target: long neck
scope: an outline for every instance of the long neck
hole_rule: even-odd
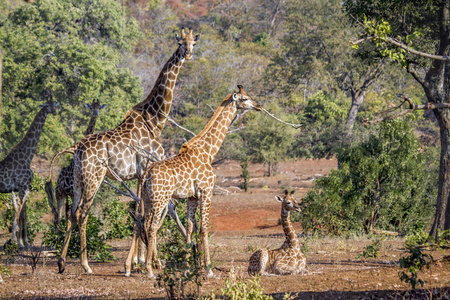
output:
[[[285,244],[286,244],[292,247],[298,246],[299,248],[300,244],[295,231],[290,220],[290,212],[284,208],[282,208],[281,215],[283,230],[285,234],[286,239]]]
[[[30,165],[33,157],[35,155],[41,133],[46,120],[47,113],[43,107],[37,114],[24,137],[13,149],[10,153],[11,154],[14,152],[15,157],[20,156],[25,165]]]
[[[96,114],[91,114],[91,116],[90,121],[86,130],[85,135],[88,135],[93,133],[95,128],[96,121],[98,117],[98,115]]]
[[[195,143],[195,147],[200,147],[207,153],[208,153],[212,161],[217,153],[219,151],[228,129],[234,116],[236,112],[236,106],[235,102],[230,100],[231,94],[221,104],[210,121],[205,127],[199,134],[184,145],[181,151],[188,148]]]
[[[154,86],[151,92],[146,99],[136,105],[130,110],[128,112],[125,117],[126,118],[130,115],[132,111],[140,111],[145,115],[144,119],[151,124],[148,124],[153,127],[154,130],[160,134],[164,126],[170,111],[173,97],[173,93],[177,77],[182,66],[185,60],[182,53],[181,47],[179,47],[165,65],[156,81]]]

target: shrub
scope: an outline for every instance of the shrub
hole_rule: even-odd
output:
[[[91,256],[96,255],[96,259],[100,261],[107,261],[115,259],[109,249],[112,248],[105,243],[105,236],[100,234],[103,225],[101,221],[90,213],[89,216],[86,230],[87,248],[87,254]],[[46,233],[43,244],[56,250],[59,257],[63,246],[65,235],[65,230],[67,227],[67,222],[64,218],[56,228],[55,225],[51,225],[49,231]],[[72,258],[80,257],[80,237],[78,223],[74,227],[69,244],[67,255]]]
[[[199,297],[200,289],[205,276],[200,273],[199,263],[200,252],[199,254],[192,247],[192,245],[187,244],[184,238],[178,230],[172,231],[167,229],[162,231],[169,237],[165,243],[160,243],[160,256],[165,262],[165,266],[157,276],[157,286],[164,288],[169,299],[187,299]]]
[[[338,156],[340,163],[339,169],[331,171],[329,176],[317,179],[314,189],[307,194],[303,201],[307,206],[301,215],[301,219],[305,229],[323,230],[333,234],[341,234],[349,231],[368,232],[375,227],[388,230],[409,231],[415,228],[424,228],[430,221],[433,213],[437,190],[437,153],[432,149],[422,149],[409,123],[396,120],[383,123],[377,135],[372,135],[367,141],[355,146],[350,147],[341,151]]]
[[[222,295],[228,300],[273,300],[274,298],[268,295],[264,295],[264,291],[260,284],[260,277],[255,276],[250,278],[248,283],[244,281],[245,280],[236,278],[232,273],[229,278],[225,282],[225,286],[222,290]]]
[[[107,203],[103,210],[104,219],[107,224],[108,231],[105,234],[106,239],[110,239],[117,238],[122,239],[131,236],[133,233],[133,228],[128,219],[132,219],[129,216],[126,204],[119,201],[119,199],[115,198],[111,202]]]

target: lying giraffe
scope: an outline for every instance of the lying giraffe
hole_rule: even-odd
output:
[[[208,234],[209,226],[209,212],[215,179],[215,175],[211,163],[219,150],[237,109],[262,111],[262,107],[253,100],[244,90],[242,86],[238,86],[239,91],[229,95],[224,99],[212,118],[200,134],[184,144],[176,156],[152,164],[145,175],[143,184],[142,197],[144,208],[144,216],[136,220],[142,240],[146,242],[147,246],[146,267],[149,277],[154,277],[151,264],[162,212],[172,198],[180,199],[187,198],[188,215],[187,232],[187,243],[191,242],[194,224],[196,224],[195,214],[199,202],[201,215],[200,232],[204,253],[205,266],[210,266],[210,260]],[[133,241],[125,266],[125,276],[129,276],[131,268],[131,257],[136,243]],[[210,270],[208,276],[213,276],[212,271]]]
[[[298,274],[306,272],[305,268],[306,264],[306,259],[300,248],[300,243],[290,220],[290,211],[295,211],[300,212],[303,206],[303,204],[296,201],[292,195],[294,191],[291,192],[285,191],[285,196],[282,198],[276,195],[276,200],[282,203],[281,214],[282,224],[286,239],[282,246],[280,248],[273,250],[261,249],[252,254],[249,261],[248,272],[249,275],[265,275],[272,274],[281,275]]]
[[[54,222],[57,226],[61,221],[64,204],[66,202],[66,218],[68,218],[70,208],[66,199],[69,197],[73,200],[74,199],[73,182],[73,171],[74,165],[73,161],[68,166],[61,169],[56,185],[55,194],[53,191],[53,185],[50,183],[45,185],[45,189],[52,212],[54,216]],[[84,136],[94,133],[95,125],[101,110],[107,107],[107,104],[101,104],[96,98],[91,104],[85,103],[84,106],[91,111],[89,123]],[[49,177],[52,178],[52,172],[53,160],[52,162]]]

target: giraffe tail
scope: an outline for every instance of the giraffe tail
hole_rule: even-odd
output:
[[[61,151],[54,156],[51,162],[50,168],[49,179],[45,184],[45,189],[50,207],[54,216],[54,221],[57,222],[56,220],[58,219],[58,215],[55,203],[55,194],[53,185],[52,180],[53,165],[57,157],[65,153],[70,153],[74,154],[75,150],[78,148],[78,144],[73,146],[72,146]]]

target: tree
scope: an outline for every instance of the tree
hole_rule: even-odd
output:
[[[326,90],[329,94],[341,91],[352,100],[345,123],[345,128],[348,134],[352,135],[353,127],[356,120],[356,116],[366,96],[374,82],[379,81],[386,64],[383,58],[379,54],[377,59],[374,59],[373,46],[369,45],[362,47],[357,51],[352,51],[348,46],[348,41],[353,33],[349,30],[339,1],[286,1],[286,35],[281,39],[282,46],[281,51],[274,56],[264,77],[270,88],[279,90],[284,94],[301,93],[310,95],[320,90]]]
[[[411,230],[424,229],[429,223],[433,214],[434,200],[437,193],[436,185],[437,177],[435,171],[437,167],[435,148],[428,148],[423,152],[412,125],[405,121],[394,120],[389,122],[382,123],[378,133],[371,135],[368,140],[360,144],[345,148],[337,155],[340,162],[340,168],[331,172],[329,176],[318,179],[313,190],[307,194],[303,201],[308,204],[302,216],[303,227],[313,229],[322,229],[335,234],[339,234],[345,231],[364,231],[368,233],[375,228],[406,232]]]
[[[272,175],[278,163],[286,159],[292,144],[294,135],[295,129],[281,124],[277,121],[269,118],[268,116],[261,113],[262,114],[255,114],[254,119],[250,120],[246,126],[245,131],[242,133],[243,139],[246,144],[246,152],[253,162],[267,164],[268,176]],[[282,110],[273,103],[269,108],[271,112],[282,118],[286,118],[286,116],[282,114]]]
[[[397,61],[422,87],[429,104],[441,104],[450,102],[450,78],[449,74],[450,66],[450,2],[435,0],[427,1],[373,0],[346,0],[343,5],[350,19],[355,20],[355,25],[363,24],[364,28],[361,32],[362,39],[356,42],[355,45],[365,41],[372,41],[378,46],[379,52]],[[435,218],[430,234],[433,238],[438,238],[438,231],[450,229],[450,112],[448,108],[432,109],[438,121],[440,132],[440,142],[441,148],[437,204]]]
[[[128,51],[140,35],[135,21],[123,18],[122,9],[118,2],[110,0],[99,1],[39,0],[32,4],[21,6],[9,14],[7,19],[1,24],[0,36],[3,50],[3,104],[5,109],[2,124],[2,146],[8,150],[21,138],[24,129],[28,128],[33,116],[30,112],[35,110],[42,100],[43,92],[51,92],[56,100],[61,102],[61,110],[58,117],[50,119],[48,129],[44,132],[37,153],[50,153],[74,143],[82,137],[85,129],[82,124],[86,124],[89,116],[83,112],[82,104],[96,98],[108,103],[108,108],[117,114],[104,114],[99,119],[99,128],[104,129],[117,125],[128,108],[140,100],[142,92],[139,86],[139,81],[129,70],[119,67],[122,57],[122,52]]]

